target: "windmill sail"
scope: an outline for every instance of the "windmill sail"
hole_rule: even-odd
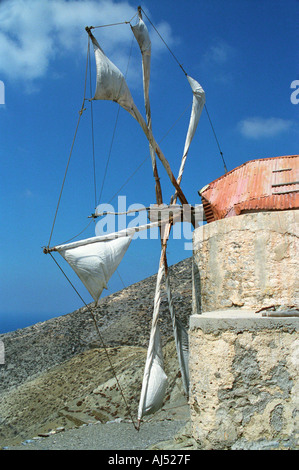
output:
[[[168,278],[166,278],[166,287],[170,308],[171,316],[173,324],[174,334],[179,362],[182,375],[182,379],[186,395],[189,395],[189,346],[188,335],[186,330],[180,321],[176,318],[173,310],[173,306],[170,287]],[[199,83],[191,77],[187,76],[189,82],[193,93],[193,100],[191,114],[182,158],[177,181],[180,185],[186,160],[190,145],[195,133],[205,102],[205,92]],[[166,241],[171,229],[171,224],[169,224],[165,231],[167,236],[164,239],[164,251],[166,248]],[[176,193],[173,202],[175,205],[176,201]],[[164,255],[162,249],[161,258],[162,259]]]
[[[167,263],[166,248],[172,225],[181,218],[183,207],[175,205],[178,197],[184,206],[184,210],[191,209],[180,186],[186,160],[190,145],[195,133],[205,101],[205,94],[198,82],[186,74],[193,93],[193,103],[180,166],[178,177],[174,177],[169,164],[153,135],[149,94],[151,59],[151,42],[147,28],[142,19],[141,7],[138,7],[139,16],[137,24],[131,28],[140,48],[142,56],[143,85],[146,120],[141,114],[135,104],[129,88],[122,73],[105,54],[98,42],[91,32],[92,27],[85,27],[93,44],[96,64],[96,88],[93,100],[110,100],[116,102],[124,109],[131,114],[141,127],[148,140],[154,177],[156,184],[156,200],[157,206],[149,212],[149,223],[142,226],[132,227],[113,233],[93,237],[49,248],[49,245],[43,249],[45,254],[55,250],[63,257],[72,268],[97,304],[103,290],[107,288],[109,280],[119,265],[129,247],[135,233],[156,226],[160,226],[161,244],[161,250],[159,268],[157,276],[151,332],[144,371],[138,414],[139,423],[143,416],[157,411],[163,403],[167,385],[167,376],[164,370],[161,336],[158,323],[161,299],[162,279],[164,277],[177,352],[182,376],[183,385],[187,396],[189,391],[188,346],[188,334],[182,324],[176,317],[174,309]],[[163,204],[161,187],[159,179],[155,153],[161,161],[175,189],[175,193],[168,207]],[[85,92],[80,116],[84,110]],[[93,214],[93,218],[101,214]],[[51,232],[49,244],[52,236]]]
[[[148,96],[149,98],[149,87],[150,75],[151,53],[151,43],[148,31],[146,26],[141,17],[138,22],[135,26],[131,26],[131,28],[140,48],[142,56],[143,80],[145,101],[146,111],[147,116],[149,115],[148,111],[149,101]]]
[[[45,248],[44,251],[46,253],[53,251],[58,251],[60,252],[67,249],[76,248],[84,245],[88,245],[99,242],[103,242],[133,235],[137,232],[153,228],[166,223],[166,220],[156,220],[152,222],[144,225],[126,228],[117,232],[113,232],[103,235],[96,236],[92,237],[66,244],[58,245],[54,247],[50,248]]]
[[[157,283],[154,304],[154,309],[151,332],[144,373],[138,411],[138,420],[139,422],[144,415],[152,413],[156,411],[162,406],[167,384],[167,377],[164,371],[163,357],[162,353],[161,340],[158,322],[159,310],[161,299],[161,288],[160,288],[164,271],[164,266],[162,265],[159,269],[157,276]]]
[[[163,402],[167,385],[167,376],[164,370],[164,364],[161,345],[161,340],[159,327],[157,326],[153,334],[152,341],[152,346],[149,350],[151,354],[147,357],[150,364],[146,369],[146,374],[143,383],[138,413],[138,422],[143,416],[154,413],[160,409],[163,404]]]
[[[191,77],[187,75],[187,78],[191,87],[193,95],[192,109],[187,133],[185,143],[181,164],[179,172],[178,179],[179,184],[180,184],[186,160],[190,145],[195,133],[205,102],[205,93],[203,89],[199,83]]]
[[[127,85],[124,77],[120,70],[110,61],[103,51],[95,38],[90,31],[90,28],[86,28],[93,44],[95,56],[97,73],[96,90],[93,99],[96,100],[111,100],[116,102],[126,110],[137,120],[145,134],[149,142],[155,151],[158,157],[161,161],[171,181],[175,188],[182,203],[188,205],[187,199],[184,195],[173,174],[170,166],[162,151],[154,138],[151,129],[149,129],[143,117],[134,103],[131,93]]]
[[[129,246],[133,235],[129,236],[123,237],[103,242],[99,241],[95,243],[82,245],[75,247],[56,247],[56,249],[69,264],[73,269],[89,292],[97,304],[103,290],[107,288],[107,283],[119,265]]]
[[[157,322],[159,311],[161,292],[161,283],[163,271],[167,276],[167,270],[161,266],[157,278],[156,292],[153,317],[152,336],[148,348],[148,354],[144,372],[139,408],[138,418],[139,422],[144,415],[156,412],[162,406],[165,394],[167,383],[167,378],[163,368],[163,357],[161,337]],[[142,56],[143,84],[145,109],[148,129],[152,132],[152,126],[149,93],[151,50],[151,43],[147,28],[141,17],[141,12],[139,9],[139,20],[137,24],[131,27],[135,37],[139,45]],[[155,157],[155,153],[151,143],[149,143],[153,172],[156,182],[156,199],[159,208],[163,203],[162,194]],[[165,258],[165,268],[167,268]]]
[[[181,372],[182,380],[185,393],[188,397],[189,393],[189,347],[188,334],[185,328],[181,322],[176,316],[174,311],[172,295],[171,293],[169,276],[168,274],[165,278],[166,289],[170,313],[172,321],[174,336],[179,364]]]
[[[167,263],[165,250],[162,249],[163,256],[160,259],[160,270],[163,262],[166,269],[164,269],[169,308],[172,321],[176,346],[185,392],[188,396],[189,388],[188,349],[188,336],[186,331],[182,324],[176,318],[173,306],[170,284],[167,267]],[[141,14],[139,10],[139,20],[137,24],[131,28],[139,45],[142,56],[143,82],[145,107],[148,127],[151,131],[151,115],[149,95],[150,64],[151,56],[151,44],[147,28],[142,19]],[[195,132],[205,100],[205,96],[202,88],[195,80],[187,76],[189,82],[193,93],[193,102],[189,125],[178,179],[178,183],[180,183],[183,172],[186,159],[190,144]],[[153,375],[156,368],[155,360],[150,363],[146,365],[144,374],[143,385],[143,393],[141,396],[139,414],[139,420],[142,416],[142,403],[144,399],[144,389],[150,388],[151,378],[151,372]],[[154,152],[150,144],[150,150],[154,175],[156,179],[156,192],[158,204],[162,204],[162,193],[158,183],[159,183]],[[157,342],[161,341],[160,336],[155,333],[155,341],[149,344],[149,357],[153,356],[153,351],[157,349]],[[161,278],[157,276],[156,295],[160,295],[161,287]],[[160,392],[157,397],[156,407],[162,405],[163,399]],[[155,304],[153,317],[158,316],[159,305]],[[162,361],[162,348],[160,342],[159,347],[160,352],[159,356]],[[145,405],[144,414],[149,413]],[[167,228],[171,229],[171,223]]]
[[[151,115],[149,95],[150,76],[151,54],[151,43],[148,31],[146,26],[141,17],[139,17],[139,21],[135,26],[131,26],[131,28],[140,48],[142,56],[143,83],[145,107],[148,128],[152,131]],[[154,170],[156,165],[154,149],[150,143],[150,151],[153,169]]]
[[[169,306],[173,327],[177,353],[179,361],[183,384],[185,392],[188,396],[189,392],[189,355],[188,334],[181,322],[176,318],[173,306],[169,277],[166,272],[165,280]],[[193,101],[191,114],[182,158],[177,181],[180,184],[183,173],[186,160],[190,145],[195,133],[199,120],[205,101],[205,95],[204,91],[197,81],[187,76],[189,82],[193,93]],[[171,229],[172,223],[168,223],[164,229],[164,234],[163,247],[161,251],[160,262],[160,267],[165,259],[166,245]],[[158,277],[157,280],[156,289],[161,289],[161,283]],[[176,193],[172,204],[176,204],[177,195]],[[158,315],[158,313],[154,311],[154,315]]]
[[[134,114],[135,106],[132,96],[122,73],[106,55],[93,35],[89,33],[93,43],[96,65],[96,88],[93,100],[110,100],[116,102],[136,118]]]
[[[117,268],[128,248],[135,233],[165,224],[166,221],[157,220],[147,224],[139,226],[127,228],[120,231],[81,240],[66,244],[44,249],[45,254],[56,250],[69,263],[96,302],[97,302],[104,288],[107,288],[107,284],[110,278]]]

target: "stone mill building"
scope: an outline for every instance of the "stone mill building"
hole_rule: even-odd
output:
[[[202,449],[298,449],[299,385],[298,379],[299,363],[299,343],[298,334],[299,312],[298,241],[299,197],[299,155],[252,160],[229,172],[199,190],[207,223],[194,231],[193,242],[193,310],[190,322],[190,398],[192,433]]]

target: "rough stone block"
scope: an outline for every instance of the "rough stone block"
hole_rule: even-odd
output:
[[[189,340],[190,344],[190,399],[192,435],[200,449],[259,449],[298,449],[299,371],[299,341],[298,334],[299,318],[292,317],[282,318],[269,318],[253,312],[240,310],[234,311],[211,312],[200,315],[193,315],[190,320]]]
[[[262,212],[246,214],[216,221],[200,227],[194,231],[193,242],[193,252],[194,272],[196,272],[195,284],[193,288],[193,313],[199,313],[228,308],[258,309],[273,305],[284,306],[299,305],[298,257],[299,249],[298,231],[299,214],[298,210],[284,211]]]

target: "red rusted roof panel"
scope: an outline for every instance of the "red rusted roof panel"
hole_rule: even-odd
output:
[[[299,208],[299,155],[292,155],[254,160],[247,162],[212,182],[200,191],[207,220],[207,222],[252,211],[286,210]]]

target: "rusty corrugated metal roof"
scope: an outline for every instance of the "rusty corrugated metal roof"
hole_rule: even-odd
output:
[[[247,162],[224,175],[203,188],[199,193],[202,198],[203,205],[208,222],[248,212],[297,209],[299,208],[299,155],[292,155],[252,160]]]

